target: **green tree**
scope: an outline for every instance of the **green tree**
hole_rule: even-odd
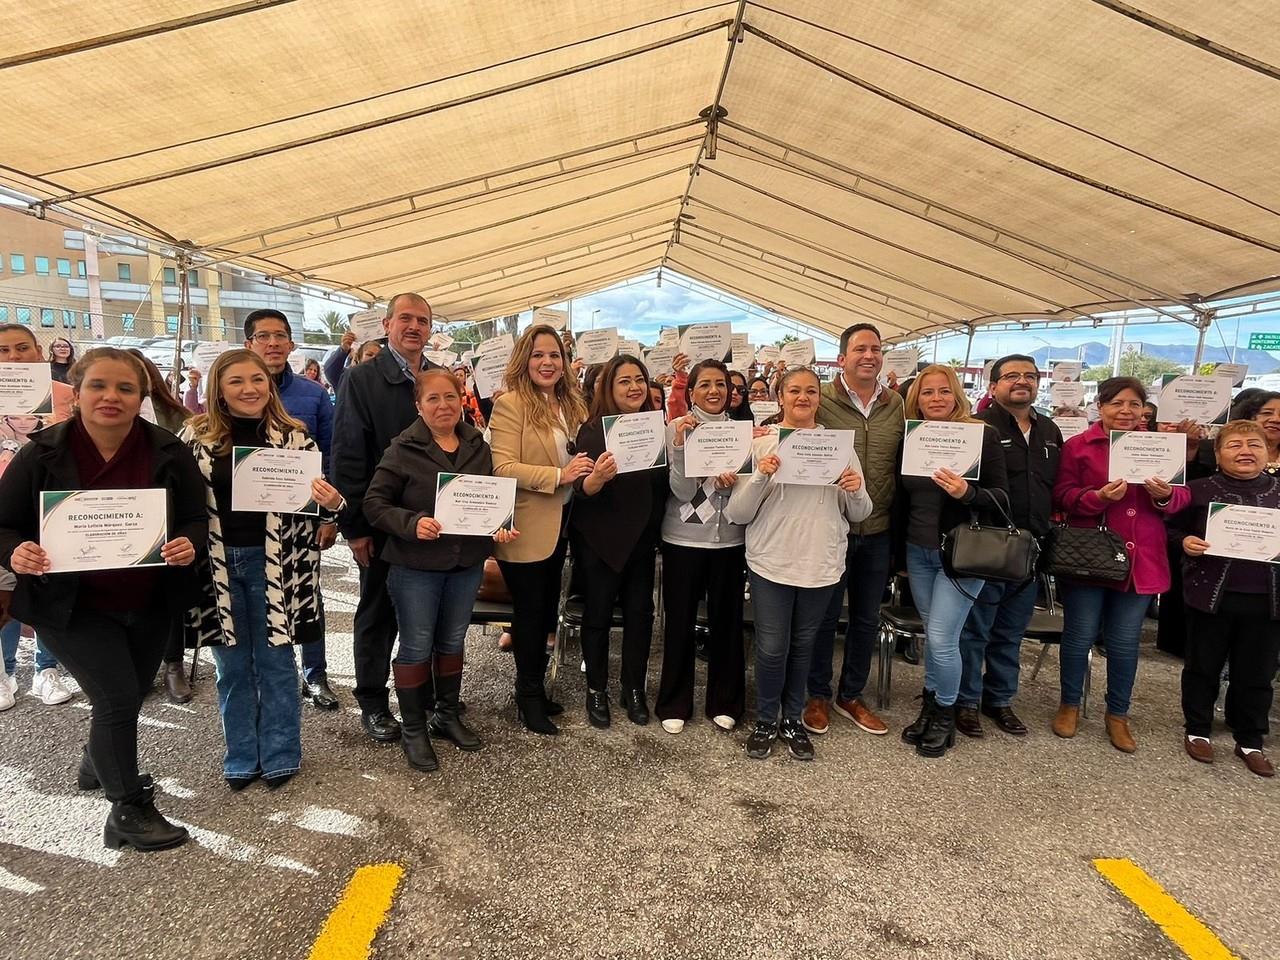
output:
[[[1119,375],[1135,377],[1144,384],[1149,384],[1158,377],[1167,374],[1179,374],[1187,372],[1184,366],[1166,358],[1144,354],[1131,346],[1122,354],[1119,366]],[[1091,368],[1083,373],[1082,380],[1099,381],[1107,379],[1112,375],[1110,365],[1102,365]]]
[[[784,335],[781,339],[775,341],[774,346],[781,348],[785,343],[795,342],[800,339],[797,335],[789,333]]]
[[[1203,376],[1208,376],[1213,374],[1214,370],[1219,364],[1216,362],[1203,362],[1200,367],[1199,374]]]
[[[334,310],[330,310],[318,318],[324,329],[322,333],[316,334],[312,340],[334,344],[339,343],[342,336],[348,329],[347,319],[344,315]]]

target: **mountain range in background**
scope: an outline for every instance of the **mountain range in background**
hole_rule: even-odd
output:
[[[1111,347],[1109,343],[1093,341],[1074,347],[1061,347],[1052,349],[1052,360],[1082,359],[1087,367],[1111,364]],[[1153,344],[1126,340],[1124,350],[1139,349],[1142,354],[1163,358],[1188,367],[1193,361],[1195,353],[1194,344]],[[1248,364],[1250,376],[1280,371],[1280,359],[1265,351],[1237,348],[1235,362]],[[1226,362],[1231,360],[1230,351],[1224,348],[1206,345],[1202,355],[1202,362]],[[1046,370],[1050,348],[1042,347],[1027,353],[1036,359],[1038,366]]]

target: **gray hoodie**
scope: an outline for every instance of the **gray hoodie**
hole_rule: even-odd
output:
[[[757,470],[745,482],[738,480],[725,513],[732,523],[747,524],[746,557],[749,570],[775,583],[805,588],[828,586],[839,581],[844,574],[849,524],[864,520],[874,508],[864,486],[850,495],[834,485],[818,486],[779,483]],[[755,462],[778,451],[779,437],[776,427],[752,444]],[[863,473],[855,450],[850,465],[859,474]]]
[[[685,448],[674,446],[676,428],[674,423],[667,426],[667,442],[669,469],[669,485],[673,495],[667,501],[661,529],[662,541],[676,545],[697,548],[712,549],[739,546],[744,543],[747,528],[730,522],[724,514],[732,490],[715,490],[712,482],[684,476]],[[694,404],[690,410],[699,422],[720,422],[729,419],[723,414],[708,414]],[[743,484],[748,477],[740,475],[737,485]],[[697,497],[700,489],[704,497]],[[701,502],[694,505],[695,497]]]

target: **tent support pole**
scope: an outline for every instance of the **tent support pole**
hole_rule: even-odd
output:
[[[179,319],[174,351],[174,359],[170,376],[171,384],[175,394],[180,396],[180,371],[182,356],[182,343],[191,329],[189,273],[191,266],[190,252],[181,248],[177,253],[176,262],[179,284]]]
[[[965,371],[969,367],[974,336],[976,331],[975,325],[970,324],[968,327],[968,335],[964,363]]]
[[[1196,309],[1196,313],[1198,332],[1198,338],[1191,372],[1194,376],[1199,372],[1207,334],[1214,321],[1217,311],[1211,310]]]

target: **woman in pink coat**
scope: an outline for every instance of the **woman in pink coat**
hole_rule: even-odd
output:
[[[1091,527],[1105,517],[1107,527],[1123,540],[1131,563],[1129,579],[1116,584],[1064,579],[1060,586],[1065,619],[1060,652],[1061,702],[1051,728],[1058,737],[1073,738],[1077,729],[1089,650],[1102,632],[1107,652],[1106,730],[1114,747],[1129,754],[1137,748],[1128,724],[1130,699],[1137,668],[1141,625],[1153,595],[1169,590],[1170,576],[1166,546],[1165,516],[1182,510],[1190,500],[1188,489],[1153,477],[1140,485],[1108,480],[1110,430],[1141,430],[1146,391],[1135,377],[1114,377],[1100,383],[1097,401],[1101,420],[1065,444],[1054,492],[1055,506],[1064,513],[1070,526]]]

